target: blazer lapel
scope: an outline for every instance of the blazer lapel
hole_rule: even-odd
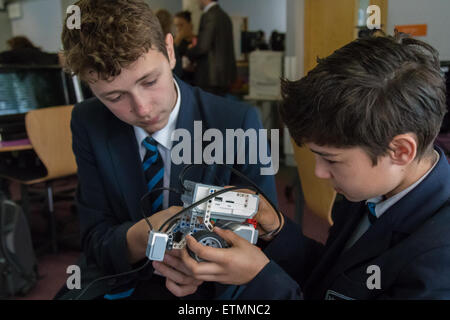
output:
[[[361,204],[358,204],[352,204],[345,213],[347,221],[343,223],[342,227],[337,232],[336,238],[331,243],[327,244],[323,256],[309,278],[305,285],[305,291],[308,292],[309,288],[316,292],[317,284],[324,280],[324,275],[328,274],[335,264],[347,241],[360,220],[362,215]],[[307,295],[313,294],[313,291]]]
[[[181,95],[181,104],[176,126],[176,129],[186,129],[190,134],[191,139],[189,143],[190,146],[191,158],[189,163],[174,164],[172,161],[170,177],[170,186],[181,191],[182,189],[179,179],[180,174],[187,165],[195,163],[194,159],[196,151],[195,144],[203,146],[202,137],[204,133],[197,130],[195,135],[194,121],[202,121],[202,125],[204,125],[202,120],[203,118],[198,107],[197,100],[193,93],[193,89],[189,86],[175,77],[180,89]],[[205,171],[204,166],[196,166],[191,168],[185,178],[200,182],[203,181]],[[169,198],[169,206],[174,205],[182,205],[180,197],[171,191]],[[180,140],[181,141],[173,143],[184,143]]]
[[[133,127],[124,123],[112,115],[109,124],[109,133],[108,146],[112,162],[115,169],[113,173],[116,177],[117,183],[121,191],[123,199],[126,204],[130,214],[134,221],[140,220],[142,216],[140,205],[141,197],[146,193],[144,174],[143,176],[142,166]]]

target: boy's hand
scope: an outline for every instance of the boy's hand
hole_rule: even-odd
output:
[[[166,288],[177,297],[181,297],[195,293],[197,289],[203,282],[192,277],[192,274],[189,270],[183,263],[181,259],[181,250],[174,250],[176,249],[165,252],[164,260],[160,262],[156,261],[152,262],[153,266],[158,274],[166,277]]]
[[[206,281],[214,281],[226,284],[233,284],[238,285],[250,282],[263,268],[270,261],[261,250],[230,230],[225,230],[215,227],[214,231],[232,246],[229,248],[214,248],[203,245],[199,243],[191,236],[186,236],[188,246],[197,256],[206,261],[200,263],[193,259],[188,253],[184,248],[181,253],[181,258],[187,268],[196,279]]]
[[[284,225],[284,218],[280,211],[281,221],[281,227],[280,226],[280,222],[277,214],[266,199],[261,195],[259,195],[259,204],[258,211],[254,217],[258,223],[257,227],[259,236],[265,240],[271,240],[275,234],[269,235],[271,236],[265,237],[264,235],[275,230],[279,227],[281,228]],[[255,194],[255,192],[251,190],[247,189],[242,189],[240,190],[235,190],[235,192],[239,192],[251,194]],[[227,186],[224,188],[228,188],[231,186]]]
[[[128,250],[129,256],[129,262],[132,264],[144,258],[147,246],[150,229],[145,219],[142,219],[136,223],[128,229],[126,236]],[[157,231],[161,227],[164,222],[182,210],[182,207],[176,206],[172,206],[154,214],[148,218],[151,224],[152,224],[153,230]]]

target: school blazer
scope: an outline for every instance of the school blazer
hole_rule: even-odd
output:
[[[353,203],[343,200],[333,213],[334,223],[325,246],[301,235],[291,247],[290,259],[291,263],[290,269],[286,270],[273,260],[246,286],[239,298],[244,299],[450,299],[450,205],[448,201],[450,196],[450,171],[448,162],[442,150],[438,148],[440,160],[430,174],[415,188],[385,212],[351,248],[343,251],[345,245],[364,213],[364,202]],[[287,224],[285,228],[270,245],[275,251],[278,246],[284,246],[289,242],[283,235],[301,233],[297,225]]]

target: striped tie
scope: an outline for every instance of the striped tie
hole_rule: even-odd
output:
[[[375,210],[376,203],[371,202],[367,202],[367,213],[370,223],[373,224],[376,222],[377,218]]]
[[[147,151],[144,157],[143,162],[143,169],[148,191],[150,191],[154,189],[163,187],[164,167],[163,161],[158,151],[157,147],[157,143],[152,137],[147,137],[142,142]],[[149,201],[151,205],[151,214],[155,213],[162,210],[163,202],[163,190],[152,193],[149,197]]]

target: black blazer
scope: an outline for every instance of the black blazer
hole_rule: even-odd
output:
[[[145,180],[133,127],[116,118],[96,97],[76,105],[73,110],[71,126],[73,137],[73,148],[77,161],[79,186],[76,197],[81,229],[82,246],[84,254],[79,262],[82,266],[82,290],[93,280],[102,276],[128,272],[136,267],[127,261],[128,254],[126,240],[126,232],[133,224],[142,219],[140,200],[146,192]],[[261,122],[255,108],[243,103],[231,101],[205,92],[176,79],[181,93],[181,103],[176,128],[183,128],[191,133],[191,150],[194,151],[194,121],[202,121],[203,132],[210,128],[218,129],[225,135],[225,129],[236,129],[261,128]],[[240,185],[244,183],[228,170],[219,166],[211,165],[203,167],[194,167],[186,177],[187,179],[214,185]],[[276,203],[276,194],[274,176],[260,175],[261,164],[235,164],[234,167],[251,179]],[[83,298],[92,298],[112,291],[118,287],[122,288],[142,276],[151,277],[153,270],[151,266],[138,274],[100,282]],[[176,165],[172,163],[170,187],[181,190],[178,178],[184,164]],[[168,205],[183,205],[178,194],[171,192]],[[73,290],[65,298],[76,297],[80,290]],[[233,157],[236,163],[236,143]],[[246,150],[249,150],[248,141],[246,141]],[[191,162],[195,159],[193,151]],[[226,149],[222,154],[226,157]]]
[[[433,171],[415,188],[386,211],[352,247],[343,252],[344,246],[364,213],[364,202],[354,203],[344,200],[333,214],[334,223],[325,246],[303,236],[290,245],[291,253],[289,270],[272,260],[243,291],[239,299],[434,299],[450,299],[450,205],[448,201],[450,197],[450,167],[443,152],[439,149],[440,159]],[[284,236],[301,231],[288,223],[284,229],[270,246],[286,247],[290,240]],[[380,268],[381,289],[369,289],[367,282],[374,272],[367,268],[374,265]]]
[[[215,87],[228,88],[236,78],[237,70],[235,58],[233,36],[233,29],[231,19],[222,9],[219,5],[215,5],[201,16],[198,37],[198,41],[196,46],[188,51],[187,55],[190,60],[197,63],[194,76],[194,84],[202,88]]]

